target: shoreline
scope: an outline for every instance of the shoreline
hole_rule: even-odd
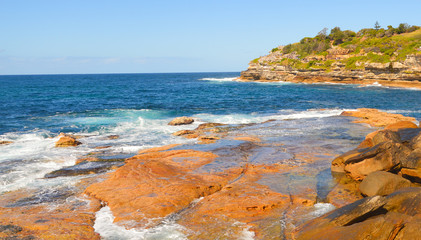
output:
[[[421,81],[413,80],[415,81],[393,80],[394,81],[388,80],[362,80],[352,79],[336,80],[332,78],[296,78],[285,81],[281,80],[273,80],[265,79],[253,80],[245,78],[240,76],[234,81],[243,82],[255,82],[270,83],[274,83],[281,82],[286,83],[290,82],[291,83],[314,84],[333,84],[354,85],[369,86],[388,87],[408,89],[412,89],[421,90]]]

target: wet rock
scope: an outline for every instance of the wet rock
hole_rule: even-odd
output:
[[[69,135],[61,134],[59,135],[61,136],[60,138],[55,144],[56,147],[64,147],[77,146],[81,144],[81,142],[77,141],[75,137]]]
[[[0,232],[7,234],[15,234],[22,231],[22,227],[10,224],[6,225],[0,225]]]
[[[169,122],[168,125],[176,126],[179,125],[185,125],[190,124],[194,122],[194,119],[193,118],[182,116],[184,117],[178,117]]]
[[[398,175],[391,173],[382,171],[379,171],[368,174],[361,183],[359,187],[360,190],[363,195],[368,196],[382,195],[383,196],[388,195],[394,192],[399,189],[411,186],[411,182],[408,180]]]
[[[101,161],[85,161],[73,166],[63,168],[52,172],[45,175],[44,177],[47,178],[51,178],[68,176],[72,176],[90,174],[104,172],[110,169],[120,166],[124,165],[124,163],[120,161],[105,161],[107,162]]]
[[[365,178],[369,173],[377,171],[395,171],[399,170],[400,166],[401,160],[405,159],[410,153],[410,149],[401,144],[388,141],[379,144],[373,147],[368,149],[360,154],[349,159],[344,162],[345,166],[344,169],[347,174],[352,178],[356,180],[361,180]]]
[[[94,148],[96,149],[105,149],[113,147],[108,145],[106,146],[100,146]]]
[[[120,136],[118,135],[110,135],[106,137],[111,140],[120,138]]]
[[[199,140],[201,144],[207,144],[214,143],[215,141],[220,139],[219,137],[213,136],[199,136],[198,139]]]
[[[42,191],[37,192],[31,196],[21,198],[13,202],[9,203],[5,206],[10,208],[17,207],[22,207],[35,205],[43,203],[62,202],[72,195],[72,191],[70,189],[64,188],[62,189],[46,189]]]
[[[178,131],[172,134],[174,136],[179,136],[190,135],[195,133],[195,131],[191,130],[181,130],[179,131]]]
[[[200,124],[196,129],[197,130],[201,130],[209,128],[212,128],[220,126],[224,126],[227,124],[215,123],[202,123],[204,124]]]
[[[0,141],[0,145],[7,145],[13,143],[12,141]]]
[[[212,162],[217,156],[214,153],[190,150],[163,150],[171,148],[171,146],[164,147],[146,150],[142,150],[140,154],[126,160],[126,164],[115,171],[108,179],[101,183],[93,184],[86,189],[86,193],[108,204],[116,218],[115,221],[136,220],[136,226],[144,226],[151,223],[147,219],[155,219],[155,224],[159,223],[159,219],[172,213],[180,211],[189,206],[192,201],[198,198],[209,195],[218,191],[231,180],[235,179],[241,173],[241,169],[231,170],[227,172],[203,174],[195,174],[194,170],[204,165]]]
[[[410,121],[400,121],[395,123],[387,125],[385,128],[385,129],[394,130],[396,131],[397,130],[405,128],[418,128],[418,127],[414,122]]]

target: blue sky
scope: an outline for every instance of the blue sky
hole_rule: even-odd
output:
[[[246,69],[250,60],[265,54],[276,46],[299,41],[303,37],[316,35],[323,27],[332,28],[338,25],[342,29],[358,30],[362,28],[373,27],[377,20],[383,28],[389,25],[395,26],[403,22],[412,25],[421,25],[421,0],[405,1],[388,0],[378,1],[313,1],[299,0],[293,1],[257,0],[212,0],[208,1],[194,0],[165,1],[161,0],[147,1],[140,0],[136,1],[126,0],[117,1],[99,0],[70,1],[54,0],[0,0],[0,74],[51,74],[82,73],[132,73],[155,72],[197,72],[240,71]]]

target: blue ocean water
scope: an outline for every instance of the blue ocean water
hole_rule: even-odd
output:
[[[140,116],[148,119],[163,119],[183,115],[206,114],[222,115],[229,114],[272,114],[282,110],[304,111],[310,109],[351,109],[365,107],[390,110],[421,119],[419,103],[421,99],[421,91],[414,90],[386,88],[377,86],[367,87],[360,87],[353,85],[323,85],[244,83],[229,81],[240,74],[236,73],[179,73],[157,74],[98,74],[76,75],[46,75],[0,76],[0,134],[40,129],[54,133],[63,132],[86,132],[95,131],[105,126],[114,125],[122,121],[129,121]]]

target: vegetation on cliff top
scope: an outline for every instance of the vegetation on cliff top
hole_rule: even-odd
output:
[[[386,29],[380,27],[377,21],[374,28],[367,28],[356,32],[349,30],[342,30],[338,27],[331,29],[329,35],[326,27],[314,37],[306,37],[296,43],[277,48],[272,49],[272,53],[281,53],[288,56],[277,62],[277,64],[286,66],[287,65],[299,69],[304,69],[315,68],[324,69],[328,71],[334,61],[340,61],[348,69],[354,69],[363,68],[359,63],[364,62],[383,63],[404,61],[409,54],[421,54],[421,29],[417,26],[413,26],[403,23],[395,28],[389,25]],[[347,55],[343,59],[339,55]],[[257,64],[258,59],[252,61]]]

